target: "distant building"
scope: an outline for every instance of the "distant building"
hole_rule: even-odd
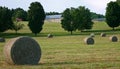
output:
[[[61,22],[61,15],[47,15],[46,17],[46,21],[49,22]]]

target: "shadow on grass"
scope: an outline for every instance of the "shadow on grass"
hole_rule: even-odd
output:
[[[34,35],[36,34],[28,33],[16,33],[18,34],[14,33],[0,33],[0,37],[8,38],[12,38],[20,36],[25,36],[34,37],[45,37],[45,34],[39,34],[36,36]]]
[[[55,63],[41,63],[37,65],[65,65],[68,64],[66,65],[71,64],[84,64],[84,62],[59,62]]]
[[[96,35],[100,35],[101,33],[112,34],[120,34],[120,29],[115,29],[117,30],[88,30],[80,32],[81,31],[73,32],[73,34],[71,35],[70,32],[53,32],[49,34],[51,34],[55,36],[77,36],[78,34],[78,36],[81,35],[91,35],[89,34],[94,33]],[[16,33],[18,34],[14,33],[0,33],[0,37],[8,38],[12,38],[20,36],[24,36],[35,37],[47,37],[47,35],[50,33],[41,33],[37,34],[37,36],[34,35],[36,34],[30,33]]]
[[[107,30],[94,30],[82,31],[85,33],[96,33],[96,35],[98,35],[102,33],[111,34],[120,34],[120,29],[117,29],[113,30],[109,29]]]

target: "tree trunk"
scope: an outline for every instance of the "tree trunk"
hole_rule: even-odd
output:
[[[17,35],[17,30],[16,33]]]
[[[114,26],[113,29],[114,30],[115,30]]]
[[[35,33],[35,36],[37,36],[37,33]]]
[[[71,32],[71,36],[73,34],[72,30]]]

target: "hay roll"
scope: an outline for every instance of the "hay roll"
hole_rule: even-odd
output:
[[[52,34],[48,34],[47,38],[48,37],[49,38],[53,38],[53,35]]]
[[[117,42],[118,40],[117,36],[112,36],[109,38],[111,42]]]
[[[101,36],[102,37],[106,37],[106,34],[105,33],[101,33],[100,37]]]
[[[5,42],[5,38],[2,38],[1,36],[0,41],[1,42]]]
[[[31,65],[38,64],[39,61],[41,57],[41,49],[38,43],[33,39],[29,37],[16,37],[18,38],[14,38],[8,41],[4,47],[4,54],[7,62],[11,64],[20,64],[18,65],[30,64]]]
[[[95,35],[96,34],[92,33],[91,32],[90,37],[95,37]]]
[[[84,39],[85,44],[89,45],[93,45],[94,43],[94,39],[92,37],[88,37]]]

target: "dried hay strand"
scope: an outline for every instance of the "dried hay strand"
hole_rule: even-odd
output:
[[[100,37],[101,36],[102,37],[106,37],[106,34],[105,33],[101,33]]]
[[[6,61],[7,62],[10,64],[14,64],[23,65],[27,64],[32,65],[38,64],[39,60],[40,62],[41,54],[41,49],[38,43],[33,39],[29,37],[16,37],[18,38],[14,38],[8,41],[4,47],[4,53]]]
[[[5,42],[5,38],[2,38],[1,36],[0,41],[1,42]]]
[[[85,44],[89,45],[93,45],[94,43],[94,39],[92,37],[88,37],[84,39]]]
[[[53,35],[52,34],[48,34],[47,38],[48,37],[49,38],[53,38]]]
[[[117,36],[113,36],[115,35],[112,36],[109,38],[111,42],[117,42],[118,40]]]

